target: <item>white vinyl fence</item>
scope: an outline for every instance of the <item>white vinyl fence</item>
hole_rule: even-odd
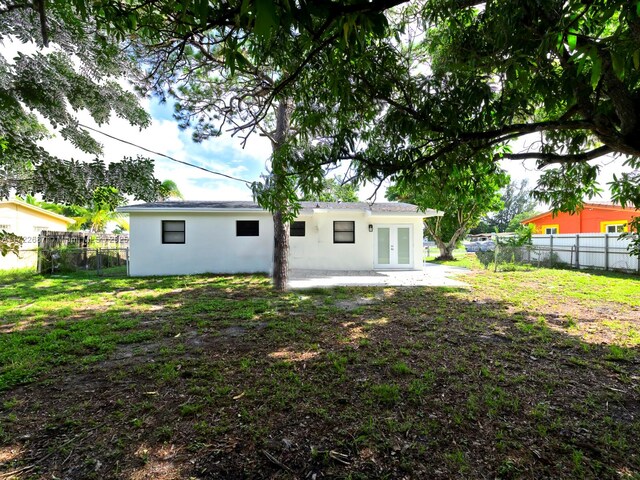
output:
[[[590,233],[582,234],[532,235],[532,245],[529,255],[529,261],[534,264],[539,263],[562,263],[578,268],[592,268],[608,270],[621,270],[640,273],[638,257],[630,255],[627,249],[630,242],[628,238],[620,239],[618,234]]]

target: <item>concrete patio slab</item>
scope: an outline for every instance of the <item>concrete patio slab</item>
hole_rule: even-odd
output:
[[[297,289],[343,286],[445,286],[464,287],[468,284],[451,277],[471,272],[465,268],[426,263],[422,270],[401,271],[397,270],[342,271],[318,270],[291,270],[289,277],[289,289]]]

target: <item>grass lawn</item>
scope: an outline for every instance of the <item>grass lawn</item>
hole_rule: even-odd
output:
[[[0,478],[37,479],[97,479],[398,478],[513,478],[640,479],[640,276],[543,269],[528,269],[510,272],[475,271],[461,278],[470,288],[339,288],[278,294],[271,291],[268,278],[253,276],[202,276],[136,279],[122,278],[43,277],[24,273],[0,274]]]

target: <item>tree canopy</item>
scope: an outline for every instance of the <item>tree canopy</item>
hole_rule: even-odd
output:
[[[615,200],[639,206],[640,177],[638,160],[640,131],[640,72],[638,42],[640,20],[637,2],[517,1],[509,0],[500,2],[429,1],[406,7],[404,16],[390,27],[405,32],[400,42],[392,36],[382,42],[384,55],[377,55],[380,45],[371,46],[365,63],[351,69],[350,76],[367,85],[371,96],[382,101],[381,116],[375,124],[357,134],[366,146],[352,157],[360,159],[364,171],[386,175],[416,171],[445,156],[467,156],[479,152],[492,153],[486,161],[535,159],[545,172],[535,190],[538,199],[550,203],[554,208],[572,211],[580,207],[581,201],[600,193],[596,183],[598,166],[587,162],[605,154],[629,155],[618,160],[637,172],[618,175],[610,189]],[[508,143],[528,134],[539,135],[534,149],[516,152]]]
[[[112,115],[128,120],[133,125],[144,127],[151,121],[148,113],[139,105],[137,96],[120,85],[119,81],[137,71],[136,65],[121,50],[121,46],[98,29],[94,22],[79,15],[74,3],[55,1],[51,2],[19,2],[0,7],[0,40],[19,46],[15,58],[0,57],[0,197],[6,197],[12,192],[19,194],[41,194],[49,201],[82,204],[91,200],[97,187],[111,186],[138,199],[148,200],[155,197],[159,183],[153,178],[153,162],[146,158],[102,159],[102,146],[81,126],[76,111],[85,110],[99,124],[107,123]],[[37,143],[55,132],[75,147],[95,157],[90,163],[71,158],[56,158]],[[51,127],[42,122],[43,117]]]

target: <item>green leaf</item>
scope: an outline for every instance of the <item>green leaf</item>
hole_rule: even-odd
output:
[[[595,90],[600,80],[602,64],[602,60],[598,57],[593,60],[593,64],[591,74],[591,84],[593,89]]]
[[[621,55],[616,52],[611,52],[611,55],[613,71],[620,80],[624,80],[624,73],[625,75],[624,66],[624,59]]]
[[[638,70],[640,69],[640,50],[636,50],[632,55],[634,66],[635,69]]]
[[[577,41],[577,36],[574,34],[568,34],[567,37],[567,42],[569,47],[572,51],[576,49]]]
[[[560,51],[561,50],[562,50],[564,38],[563,33],[558,33],[556,43],[556,49]]]
[[[271,37],[272,28],[277,24],[276,11],[273,0],[256,0],[256,8],[254,30],[257,35],[267,39]]]

